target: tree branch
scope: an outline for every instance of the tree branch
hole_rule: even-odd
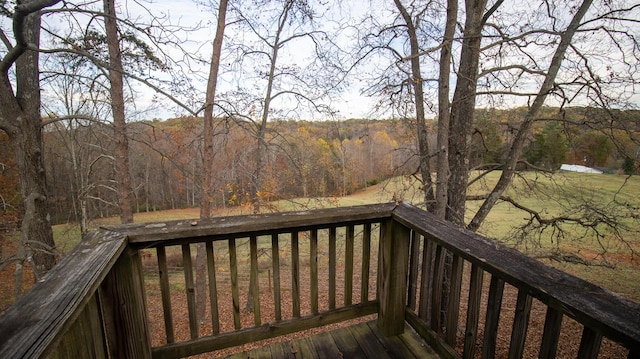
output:
[[[13,18],[13,29],[16,45],[10,49],[0,63],[0,73],[6,73],[16,60],[28,49],[29,45],[24,36],[23,30],[25,18],[29,15],[50,6],[57,4],[61,0],[34,0],[29,2],[20,4],[16,6]]]

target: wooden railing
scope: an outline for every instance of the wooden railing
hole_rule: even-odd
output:
[[[412,231],[409,267],[409,298],[407,302],[406,320],[444,357],[474,358],[480,349],[483,358],[495,358],[501,322],[501,315],[509,314],[514,318],[506,324],[506,336],[509,340],[506,350],[508,358],[522,358],[526,342],[533,339],[528,333],[533,300],[546,309],[542,333],[531,346],[539,350],[529,355],[541,358],[555,358],[563,327],[563,317],[572,318],[582,330],[578,353],[564,354],[580,358],[597,358],[603,336],[620,343],[627,348],[627,358],[640,358],[640,305],[595,285],[545,265],[512,249],[500,245],[482,236],[457,228],[435,218],[414,207],[401,205],[393,211],[393,219]],[[508,310],[504,305],[507,284],[515,293],[515,301]],[[443,283],[449,286],[447,303],[442,303]],[[461,308],[466,312],[466,318],[459,318]],[[490,285],[484,285],[485,276],[490,277]],[[464,289],[468,293],[465,299],[461,294]],[[451,349],[458,344],[457,353]],[[575,332],[570,332],[571,336],[580,336]]]
[[[505,346],[509,357],[520,358],[526,349],[532,306],[547,310],[541,337],[535,339],[539,358],[554,358],[562,332],[568,316],[582,328],[581,344],[574,355],[587,359],[597,355],[603,336],[623,345],[629,358],[640,357],[640,306],[592,284],[546,266],[515,251],[441,221],[408,204],[384,204],[298,212],[115,226],[91,233],[38,284],[0,317],[0,358],[43,357],[88,357],[173,358],[213,351],[377,313],[379,329],[386,335],[399,334],[408,322],[442,357],[495,357],[506,326],[509,343]],[[206,283],[205,303],[196,303],[196,276],[200,275]],[[206,259],[198,270],[193,259],[199,246]],[[206,321],[198,321],[198,309],[205,307]]]

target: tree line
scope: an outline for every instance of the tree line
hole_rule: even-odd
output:
[[[263,171],[264,184],[259,193],[264,203],[274,200],[304,197],[340,197],[395,176],[417,175],[418,164],[416,139],[408,123],[397,120],[378,120],[353,119],[342,121],[309,121],[281,120],[270,123],[267,133],[268,153]],[[54,223],[74,222],[81,224],[84,233],[92,219],[119,215],[113,158],[114,149],[110,124],[77,120],[53,123],[44,133],[45,161],[48,181],[49,205]],[[132,122],[127,125],[127,136],[130,140],[130,164],[133,188],[134,212],[196,207],[200,204],[203,178],[203,158],[202,118],[185,116],[171,119]],[[598,168],[610,173],[635,174],[635,165],[628,169],[628,159],[640,150],[627,132],[617,131],[611,136],[601,128],[586,123],[601,124],[604,113],[596,108],[567,108],[564,115],[564,121],[554,120],[539,123],[532,130],[523,151],[522,168],[557,171],[562,163],[579,164]],[[256,150],[249,133],[239,124],[231,119],[216,119],[215,123],[214,144],[217,154],[210,166],[215,174],[213,208],[232,206],[251,207],[251,174],[255,164],[250,161]],[[477,109],[471,145],[470,169],[486,169],[504,161],[512,128],[523,120],[524,108],[508,110]],[[19,184],[16,177],[3,177],[3,198],[13,199],[12,207],[6,206],[4,212],[6,219],[19,217]],[[427,121],[429,139],[436,139],[436,119]],[[4,173],[16,173],[9,156],[3,156]],[[637,111],[624,111],[619,114],[631,119],[640,117]],[[558,108],[547,108],[550,115],[558,112]]]

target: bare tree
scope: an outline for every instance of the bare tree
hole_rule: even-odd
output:
[[[333,68],[320,63],[324,58],[320,54],[334,48],[327,33],[315,28],[322,15],[316,13],[311,3],[305,0],[288,0],[281,2],[258,1],[250,7],[242,8],[238,7],[234,8],[247,31],[245,36],[254,40],[247,40],[241,44],[231,44],[240,54],[239,63],[246,64],[254,63],[254,74],[247,67],[244,71],[255,78],[244,78],[245,81],[256,81],[255,93],[262,92],[261,95],[246,94],[251,99],[242,117],[252,124],[251,128],[256,140],[255,159],[255,166],[251,171],[251,199],[254,212],[260,212],[261,202],[260,193],[264,190],[263,185],[268,155],[268,123],[278,111],[287,111],[290,116],[299,113],[306,107],[316,112],[330,113],[330,109],[319,102],[336,86],[327,84],[329,77],[325,74]],[[309,54],[317,56],[306,65],[282,63],[280,52],[295,46],[309,47]],[[258,22],[254,19],[259,17],[248,14],[259,11],[263,19],[268,15],[273,17]]]
[[[220,0],[217,19],[216,33],[213,42],[213,50],[210,65],[209,76],[207,84],[206,96],[204,110],[203,139],[204,143],[203,166],[203,170],[204,176],[202,188],[200,212],[200,218],[210,218],[211,214],[211,201],[213,197],[213,182],[212,184],[213,170],[212,165],[214,157],[214,124],[213,113],[223,40],[226,23],[226,17],[228,0]],[[206,277],[206,269],[207,261],[205,248],[205,244],[199,244],[197,250],[196,263],[197,273],[196,277],[197,313],[200,322],[204,321],[206,305],[206,290],[207,286]],[[217,328],[217,322],[213,321],[212,325]],[[212,308],[217,304],[212,303]]]
[[[0,63],[0,129],[6,132],[14,149],[19,172],[25,211],[21,231],[21,244],[17,260],[17,283],[21,282],[22,265],[26,260],[34,265],[34,272],[38,279],[55,264],[55,246],[47,206],[46,181],[42,155],[42,121],[40,113],[39,55],[37,51],[40,37],[40,10],[55,5],[59,1],[34,1],[19,2],[13,10],[13,44],[4,30],[0,33],[6,52]],[[18,295],[21,285],[16,285]],[[12,66],[15,70],[15,75],[11,74]]]
[[[411,76],[409,81],[413,89],[416,118],[416,124],[418,144],[419,168],[424,195],[424,204],[429,211],[432,212],[436,209],[434,191],[431,174],[427,127],[425,121],[425,101],[421,68],[420,61],[420,47],[416,28],[421,20],[422,12],[418,12],[415,21],[411,16],[400,0],[393,0],[400,13],[404,21],[406,27],[410,45]]]
[[[116,178],[118,182],[118,199],[120,210],[120,215],[121,223],[133,223],[133,218],[131,173],[129,165],[129,152],[128,139],[126,133],[125,102],[124,97],[122,55],[120,49],[120,37],[118,33],[117,16],[115,6],[115,0],[104,0],[104,15],[106,38],[108,48],[110,93],[111,106],[114,125],[114,138],[116,145],[115,156]]]
[[[527,134],[530,127],[537,117],[539,112],[547,97],[555,85],[557,75],[574,36],[579,27],[582,20],[592,3],[592,0],[584,0],[579,8],[574,15],[570,23],[560,36],[560,41],[552,58],[544,80],[512,144],[503,169],[502,174],[497,184],[485,200],[467,227],[472,230],[477,230],[497,201],[512,181],[516,168],[516,166],[521,156]]]

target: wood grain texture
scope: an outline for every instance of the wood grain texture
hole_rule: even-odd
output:
[[[535,298],[609,338],[621,343],[631,350],[640,350],[640,304],[622,297],[606,289],[546,265],[536,260],[487,238],[440,220],[428,213],[404,203],[400,203],[392,214],[394,219],[428,237],[467,260],[478,265],[484,270],[502,279],[521,290],[525,290]]]
[[[46,356],[52,352],[81,315],[108,273],[126,246],[126,236],[110,231],[101,230],[90,232],[78,246],[48,273],[43,280],[26,293],[0,316],[0,358],[29,358]]]
[[[384,233],[381,233],[381,251],[379,254],[382,258],[381,262],[382,282],[379,284],[380,288],[380,306],[378,315],[378,326],[383,335],[390,336],[401,334],[404,329],[408,271],[408,263],[410,240],[410,230],[406,227],[396,222],[388,221]]]
[[[266,324],[256,327],[246,328],[232,332],[227,332],[213,336],[204,336],[197,339],[174,343],[152,349],[154,358],[173,358],[184,357],[244,344],[288,334],[373,314],[377,311],[377,302],[367,302],[349,307],[323,312],[318,314],[284,320],[278,322]]]
[[[232,236],[236,238],[265,235],[276,233],[286,233],[294,231],[304,231],[316,228],[327,228],[333,226],[337,223],[348,224],[361,224],[369,222],[375,222],[389,217],[396,204],[391,203],[301,211],[225,217],[220,217],[207,219],[170,221],[154,223],[139,223],[124,225],[104,226],[105,229],[112,229],[128,236],[130,245],[148,247],[161,243],[165,245],[180,244],[185,241],[191,242],[226,239]]]

